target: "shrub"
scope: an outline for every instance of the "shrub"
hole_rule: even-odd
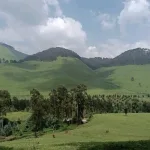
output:
[[[12,128],[10,122],[9,124],[4,126],[4,130],[5,136],[9,136],[12,135]]]

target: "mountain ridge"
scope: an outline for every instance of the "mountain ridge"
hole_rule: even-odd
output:
[[[129,50],[128,50],[113,58],[103,58],[99,57],[91,58],[80,57],[78,54],[71,50],[59,47],[54,47],[56,48],[50,48],[48,49],[26,57],[23,61],[37,60],[44,61],[53,61],[57,59],[57,57],[68,57],[77,58],[80,60],[89,67],[93,69],[93,70],[97,69],[101,67],[119,66],[130,65],[134,65],[150,64],[150,49],[142,48],[137,48]]]
[[[53,61],[57,59],[57,57],[67,57],[76,58],[80,60],[90,68],[94,70],[95,70],[102,67],[121,66],[128,65],[137,65],[150,64],[150,49],[144,48],[137,48],[128,50],[113,58],[104,58],[100,57],[88,58],[82,57],[75,52],[71,50],[65,48],[59,47],[53,47],[34,54],[32,55],[28,55],[18,51],[13,47],[7,44],[0,42],[0,57],[1,59],[4,58],[8,60],[14,59],[17,60],[21,60],[21,62],[28,61]]]

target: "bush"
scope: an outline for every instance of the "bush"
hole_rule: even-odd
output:
[[[4,130],[5,136],[9,136],[12,135],[12,128],[10,122],[9,124],[4,126]]]

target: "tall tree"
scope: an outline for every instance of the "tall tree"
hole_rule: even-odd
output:
[[[31,119],[33,126],[33,130],[35,134],[35,137],[37,137],[37,132],[41,130],[43,130],[44,126],[43,125],[44,117],[46,113],[45,109],[45,105],[43,104],[46,104],[42,102],[44,102],[44,98],[40,93],[38,90],[34,89],[30,91],[31,97],[31,102],[32,112]]]
[[[75,93],[74,94],[76,103],[76,118],[77,124],[81,124],[82,122],[82,120],[84,117],[85,103],[87,99],[87,87],[85,85],[81,84],[79,85],[75,88],[71,90]]]
[[[11,98],[10,93],[6,90],[0,90],[0,115],[5,114],[6,114],[6,112],[10,109],[11,105]]]

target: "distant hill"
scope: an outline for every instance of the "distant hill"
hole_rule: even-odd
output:
[[[67,57],[76,58],[80,59],[80,56],[73,51],[63,48],[59,47],[54,47],[56,48],[52,48],[42,51],[43,52],[39,52],[35,54],[29,56],[24,59],[24,61],[31,61],[35,60],[38,61],[36,60],[41,61],[53,61],[57,59],[57,57]]]
[[[27,56],[23,61],[31,61],[35,60],[42,61],[53,61],[57,59],[59,57],[66,57],[77,58],[80,60],[89,67],[94,70],[103,67],[118,66],[131,65],[135,65],[150,64],[150,49],[138,48],[126,51],[118,56],[114,58],[103,58],[99,57],[91,58],[87,58],[81,57],[76,53],[70,50],[64,48],[58,47],[54,47],[56,48],[51,48],[35,54]]]
[[[0,41],[0,59],[4,59],[3,58],[6,60],[17,60],[24,59],[27,55],[14,49],[13,47],[4,43],[1,43]]]
[[[120,55],[112,59],[107,65],[105,63],[105,66],[115,66],[130,65],[137,65],[150,64],[150,49],[142,48],[138,48],[134,49],[126,51]]]
[[[54,47],[56,48],[51,48],[43,51],[41,52],[35,53],[37,54],[30,55],[23,60],[24,61],[52,61],[56,60],[59,57],[66,57],[77,58],[83,62],[85,64],[92,69],[94,69],[94,70],[99,68],[105,65],[106,64],[108,64],[111,59],[107,58],[96,57],[94,58],[88,58],[80,57],[78,54],[71,50],[59,47]]]

